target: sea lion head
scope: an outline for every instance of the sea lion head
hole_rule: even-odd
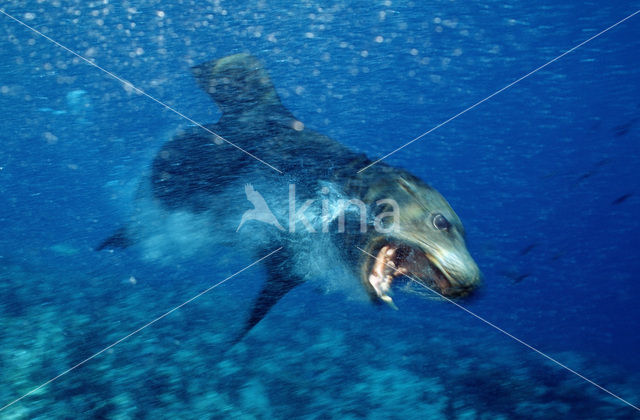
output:
[[[365,248],[361,268],[361,278],[371,296],[394,305],[389,295],[392,281],[396,278],[406,276],[446,298],[465,297],[481,284],[481,272],[466,247],[464,228],[459,218],[444,197],[436,190],[411,175],[403,174],[370,189],[378,203],[384,203],[378,214],[386,213],[391,215],[391,205],[397,205],[394,220],[381,233],[379,229],[369,235]],[[384,196],[386,200],[379,201]]]

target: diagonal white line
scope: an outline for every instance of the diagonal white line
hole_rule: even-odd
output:
[[[406,276],[417,284],[439,296],[441,298],[456,306],[469,314],[521,344],[530,349],[563,368],[584,380],[638,411],[640,411],[640,408],[610,391],[560,362],[552,357],[546,354],[534,347],[530,345],[501,328],[447,297],[420,282],[412,276]],[[355,246],[362,252],[379,261],[380,259],[359,247]],[[381,261],[394,270],[396,268],[384,261]],[[409,274],[415,275],[413,272]]]
[[[40,36],[84,61],[88,64],[100,70],[109,76],[129,87],[138,93],[148,98],[162,106],[168,110],[173,112],[188,121],[213,135],[218,139],[223,141],[279,173],[283,175],[283,172],[239,146],[221,136],[199,123],[156,98],[145,92],[131,83],[123,79],[76,52],[58,42],[29,25],[8,13],[4,9],[0,9],[1,13]]]
[[[88,362],[104,352],[112,348],[118,344],[143,330],[198,298],[219,286],[239,274],[269,257],[282,249],[282,247],[280,247],[238,271],[221,281],[206,289],[179,305],[170,310],[139,328],[85,359],[51,379],[35,388],[18,398],[0,408],[0,412],[9,407],[56,380]]]
[[[505,86],[497,91],[460,112],[416,137],[410,141],[392,151],[364,167],[357,171],[358,174],[392,155],[411,144],[450,122],[469,111],[511,87],[572,52],[605,33],[629,19],[638,14],[640,10],[635,11],[635,12],[584,41],[521,77]]]

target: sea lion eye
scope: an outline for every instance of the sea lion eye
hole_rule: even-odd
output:
[[[437,230],[444,231],[448,230],[451,226],[448,220],[441,214],[435,214],[433,218],[432,222],[434,226]]]

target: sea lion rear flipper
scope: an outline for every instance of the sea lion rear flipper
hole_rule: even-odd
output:
[[[237,54],[203,63],[190,68],[200,88],[210,95],[225,115],[242,114],[253,109],[258,105],[266,105],[271,107],[270,113],[279,108],[284,109],[268,74],[258,59],[248,54]]]
[[[267,279],[260,293],[254,302],[250,314],[241,331],[232,342],[233,345],[242,340],[247,333],[264,318],[269,311],[280,299],[297,286],[303,283],[303,280],[291,274],[290,261],[285,248],[282,251],[274,255],[266,261]]]
[[[128,233],[128,229],[125,227],[121,227],[112,235],[106,239],[96,247],[96,251],[100,251],[104,249],[122,248],[124,249],[134,244],[130,237]]]

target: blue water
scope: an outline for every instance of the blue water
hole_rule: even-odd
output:
[[[640,404],[640,311],[639,307],[640,239],[640,19],[637,15],[391,156],[386,162],[409,170],[441,191],[465,223],[470,250],[484,274],[484,287],[463,306],[633,404]],[[238,277],[4,410],[8,418],[419,418],[634,418],[639,412],[452,305],[396,293],[397,312],[303,286],[289,294],[232,353],[222,356],[216,350],[228,326],[241,321],[262,277],[260,267]],[[374,158],[381,157],[638,10],[640,2],[367,1],[339,2],[185,2],[4,2],[2,9],[200,123],[215,122],[221,114],[188,73],[191,65],[238,52],[248,52],[262,59],[285,105],[308,126]],[[7,17],[0,14],[0,189],[1,193],[0,286],[0,406],[4,406],[243,266],[221,249],[219,261],[195,259],[173,265],[145,263],[135,252],[97,253],[92,249],[128,216],[137,178],[144,173],[158,148],[188,122]]]

